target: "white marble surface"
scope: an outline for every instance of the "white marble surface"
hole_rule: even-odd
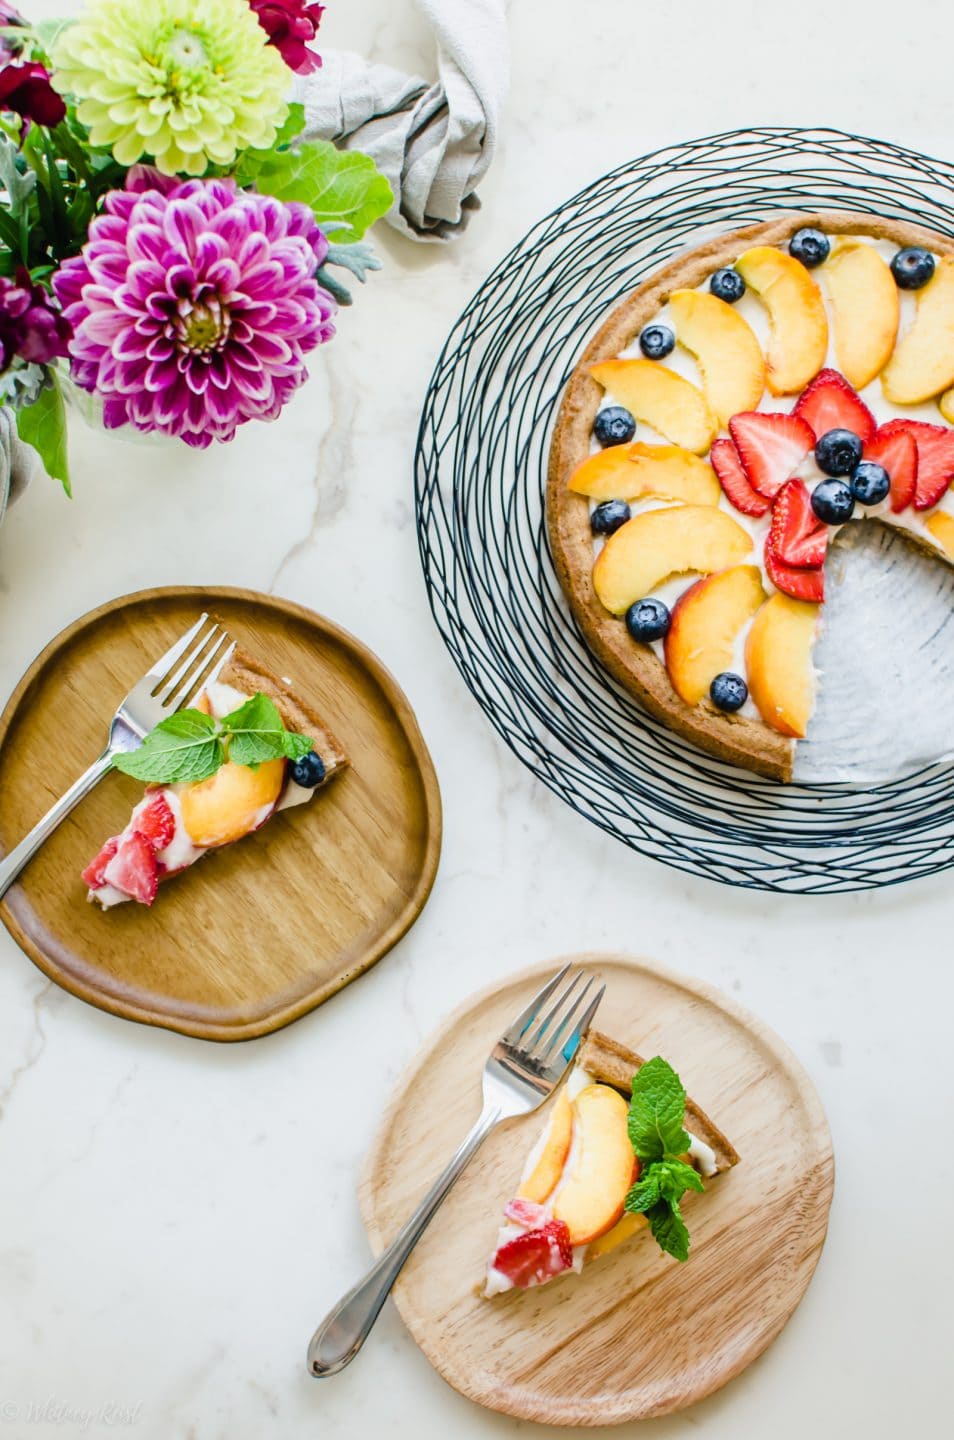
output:
[[[232,447],[203,455],[153,450],[75,430],[75,501],[37,486],[0,531],[0,688],[4,697],[44,642],[86,608],[139,586],[180,581],[236,583],[282,593],[328,614],[367,640],[399,677],[417,710],[443,785],[447,838],[434,897],[413,933],[372,972],[319,1011],[271,1039],[223,1048],[113,1020],[55,988],[0,932],[0,1439],[125,1432],[144,1440],[215,1440],[514,1435],[531,1430],[469,1406],[432,1373],[389,1307],[360,1362],[331,1383],[312,1383],[301,1362],[311,1326],[367,1262],[354,1185],[388,1085],[442,1015],[476,987],[533,959],[588,946],[641,952],[719,984],[774,1025],[799,1054],[820,1089],[833,1128],[839,1172],[829,1243],[804,1305],[765,1357],[718,1398],[642,1432],[662,1440],[694,1432],[713,1440],[866,1434],[868,1440],[948,1426],[952,1303],[950,1126],[954,1088],[949,876],[884,893],[829,900],[767,898],[684,878],[627,852],[575,817],[501,747],[459,681],[428,617],[412,519],[411,450],[424,386],[444,332],[483,275],[535,218],[601,170],[661,143],[748,123],[834,124],[950,155],[950,15],[939,0],[912,9],[860,0],[716,6],[701,0],[656,6],[606,0],[597,8],[513,0],[514,85],[501,155],[484,189],[485,208],[456,249],[426,249],[382,236],[385,264],[314,368],[313,380],[275,427],[248,428]],[[426,40],[407,3],[332,1],[323,38],[408,66],[427,68]],[[379,1056],[378,1082],[346,1083],[357,1043]],[[33,14],[74,8],[43,0]]]

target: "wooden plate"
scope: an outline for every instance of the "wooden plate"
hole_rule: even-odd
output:
[[[119,773],[106,777],[39,852],[0,906],[0,916],[23,950],[52,978],[76,995],[116,1014],[208,1039],[229,1040],[261,1036],[298,1018],[375,963],[408,930],[426,902],[437,869],[441,840],[441,806],[436,774],[410,706],[390,674],[362,644],[335,625],[293,602],[231,588],[178,587],[136,593],[92,611],[62,632],[31,665],[0,718],[0,848],[5,854],[101,750],[115,705],[152,662],[205,609],[215,614],[242,646],[314,703],[346,748],[353,764],[307,807],[274,818],[260,834],[229,847],[163,887],[152,910],[129,904],[107,913],[87,902],[79,873],[109,835],[121,828],[142,787]]]
[[[693,1254],[684,1266],[663,1255],[644,1232],[598,1260],[583,1275],[485,1301],[476,1293],[501,1215],[542,1121],[539,1115],[511,1122],[492,1134],[452,1192],[403,1272],[393,1293],[399,1312],[428,1360],[455,1389],[484,1406],[524,1419],[553,1424],[598,1426],[663,1415],[699,1401],[740,1373],[778,1334],[803,1297],[824,1243],[833,1185],[832,1143],[820,1101],[800,1065],[775,1034],[715,990],[639,960],[600,955],[579,957],[603,974],[608,988],[597,1018],[598,1028],[648,1057],[661,1052],[675,1065],[690,1092],[740,1151],[740,1164],[686,1204]],[[474,998],[456,1012],[406,1075],[385,1116],[361,1181],[361,1209],[376,1254],[392,1237],[458,1144],[479,1110],[481,1066],[495,1038],[557,964],[550,961]]]

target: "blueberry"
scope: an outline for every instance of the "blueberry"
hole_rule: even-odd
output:
[[[820,469],[830,476],[842,476],[851,474],[862,458],[862,443],[858,435],[849,430],[838,428],[826,432],[818,439],[814,451],[815,460]]]
[[[902,249],[896,253],[891,262],[891,270],[898,287],[905,290],[916,290],[922,288],[933,276],[935,269],[935,261],[933,255],[923,247],[914,246]]]
[[[890,491],[891,484],[889,474],[881,465],[874,462],[862,460],[851,473],[850,488],[855,500],[864,505],[877,505],[885,499]]]
[[[607,536],[612,534],[629,519],[631,513],[629,504],[620,500],[609,500],[597,505],[592,512],[590,518],[591,529],[593,534]]]
[[[289,763],[289,778],[296,784],[307,789],[313,789],[324,780],[326,772],[324,763],[320,756],[315,751],[311,751],[299,760]]]
[[[821,231],[813,228],[802,228],[791,237],[789,244],[789,253],[807,268],[815,268],[826,260],[830,252],[830,241]]]
[[[712,294],[726,302],[732,304],[736,303],[745,293],[746,287],[743,277],[733,268],[726,267],[713,273],[710,279],[709,287]]]
[[[595,437],[601,446],[607,447],[628,442],[632,440],[636,430],[636,423],[632,414],[622,406],[606,406],[598,412],[593,427]]]
[[[667,606],[656,598],[647,598],[635,603],[628,609],[625,619],[627,628],[633,639],[644,643],[663,638],[669,631],[671,620],[670,612]]]
[[[744,679],[736,673],[726,671],[716,675],[710,686],[710,696],[714,704],[720,709],[727,712],[734,712],[740,709],[748,697],[748,688]]]
[[[811,502],[814,514],[825,524],[839,525],[850,519],[854,511],[855,499],[848,484],[843,480],[833,478],[820,483],[812,493]]]
[[[658,361],[671,353],[675,345],[675,333],[668,327],[661,324],[654,324],[644,328],[639,337],[639,345],[644,355],[648,358]]]

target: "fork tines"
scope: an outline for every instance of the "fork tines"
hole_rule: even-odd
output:
[[[572,1059],[588,1029],[604,993],[605,985],[598,983],[597,977],[580,968],[571,977],[569,963],[559,971],[539,991],[502,1037],[502,1042],[522,1063],[534,1068],[544,1069],[557,1061],[568,1062]]]
[[[152,693],[163,708],[180,709],[203,688],[216,680],[235,649],[226,630],[213,620],[207,629],[208,613],[203,613],[189,631],[166,652],[149,673]],[[183,653],[194,641],[196,642],[183,659]]]

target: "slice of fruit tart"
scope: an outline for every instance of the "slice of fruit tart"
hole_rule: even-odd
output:
[[[566,1081],[553,1100],[546,1126],[532,1149],[489,1260],[483,1292],[488,1297],[516,1288],[531,1288],[582,1268],[646,1229],[665,1252],[684,1262],[688,1257],[690,1240],[680,1203],[687,1192],[703,1191],[708,1181],[738,1163],[738,1155],[724,1135],[686,1094],[673,1068],[660,1056],[647,1061],[604,1035],[590,1032]]]
[[[584,636],[605,667],[658,718],[710,753],[773,778],[791,780],[796,744],[806,736],[817,696],[813,651],[823,616],[826,556],[844,527],[869,520],[890,528],[940,562],[954,563],[954,241],[897,219],[834,212],[785,216],[709,240],[658,269],[608,315],[572,372],[556,419],[548,473],[547,520],[558,576]]]
[[[130,900],[149,906],[155,901],[159,883],[183,872],[207,854],[258,830],[277,812],[306,803],[349,763],[340,743],[314,711],[283,682],[237,649],[218,678],[201,691],[191,707],[166,718],[145,739],[142,746],[115,761],[115,767],[147,783],[145,793],[122,832],[109,838],[81,875],[90,899],[105,909]]]

